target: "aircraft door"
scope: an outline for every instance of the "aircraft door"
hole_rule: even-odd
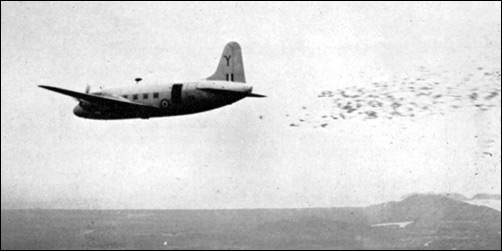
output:
[[[174,84],[172,88],[171,95],[171,99],[174,104],[177,104],[182,102],[182,89],[183,85],[181,84]]]

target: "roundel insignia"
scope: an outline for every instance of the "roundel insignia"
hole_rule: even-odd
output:
[[[169,107],[169,103],[168,100],[164,99],[162,100],[161,100],[160,104],[161,108],[165,108],[164,109]]]

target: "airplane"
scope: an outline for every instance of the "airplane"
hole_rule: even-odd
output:
[[[200,81],[164,84],[142,85],[138,84],[133,86],[105,89],[98,92],[90,92],[89,85],[86,89],[85,93],[77,92],[51,86],[39,85],[39,87],[75,98],[80,103],[72,110],[77,117],[90,119],[103,120],[133,119],[137,118],[146,119],[160,117],[193,114],[219,108],[233,103],[247,97],[260,98],[267,96],[252,93],[252,86],[246,85],[241,48],[237,42],[229,42],[224,48],[216,72],[208,78]],[[142,78],[136,78],[137,84]]]

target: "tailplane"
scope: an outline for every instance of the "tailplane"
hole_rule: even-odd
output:
[[[240,45],[236,42],[229,42],[225,47],[216,71],[213,75],[207,78],[207,80],[211,80],[228,81],[245,83],[245,77],[241,49]]]

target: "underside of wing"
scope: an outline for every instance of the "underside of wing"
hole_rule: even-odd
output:
[[[79,100],[85,101],[93,104],[104,109],[115,110],[119,110],[128,109],[146,111],[157,112],[159,108],[128,100],[111,96],[90,94],[81,93],[50,86],[39,85],[39,87],[52,91],[65,95],[73,97]]]

